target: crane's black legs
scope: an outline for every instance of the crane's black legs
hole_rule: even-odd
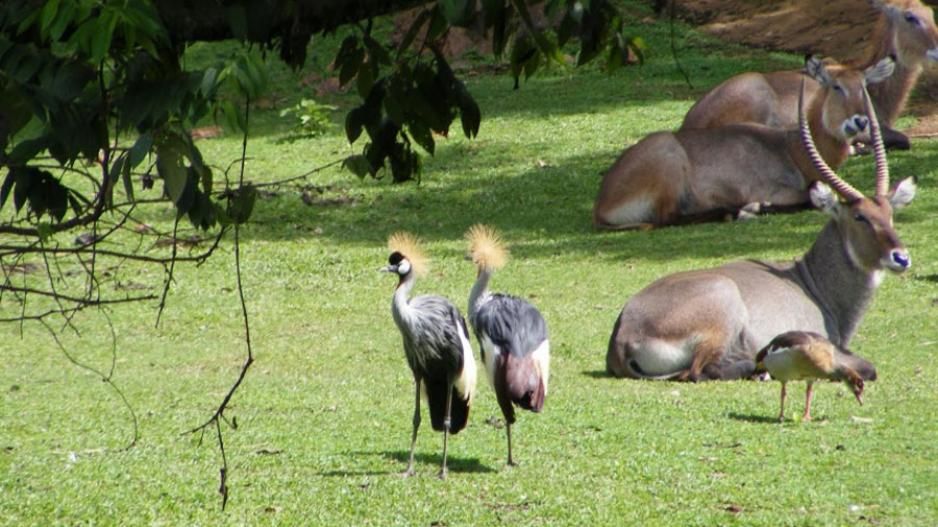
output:
[[[445,480],[448,474],[447,463],[447,449],[448,437],[451,426],[451,412],[453,385],[452,378],[447,383],[446,400],[444,426],[442,466],[438,477]]]
[[[415,377],[415,408],[413,418],[413,427],[410,451],[409,460],[407,468],[403,475],[406,477],[413,476],[415,472],[414,469],[414,457],[417,434],[421,420],[420,411],[420,389],[421,381],[419,377]]]
[[[517,463],[513,460],[512,453],[511,428],[511,425],[506,418],[506,429],[508,449],[508,459],[507,464],[510,466],[517,466]]]
[[[778,419],[780,422],[784,421],[784,412],[786,393],[786,385],[787,383],[783,381],[781,384],[780,411]]]

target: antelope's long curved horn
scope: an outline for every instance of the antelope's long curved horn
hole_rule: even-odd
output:
[[[808,125],[804,105],[805,78],[802,77],[798,101],[799,129],[802,142],[814,167],[819,171],[824,181],[849,202],[858,200],[864,197],[862,193],[838,176],[830,166],[823,160],[816,147]]]
[[[864,86],[863,92],[864,100],[864,104],[870,123],[870,130],[873,143],[873,148],[876,172],[875,187],[875,196],[880,197],[886,197],[888,194],[889,180],[889,170],[880,127],[876,113],[868,92]]]

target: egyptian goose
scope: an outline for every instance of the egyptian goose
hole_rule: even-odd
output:
[[[810,413],[814,382],[819,379],[826,379],[845,382],[861,405],[865,380],[870,381],[876,379],[876,369],[871,363],[832,343],[820,334],[804,331],[789,331],[776,336],[769,344],[759,351],[756,357],[756,371],[767,371],[772,377],[782,382],[779,421],[783,421],[787,382],[794,380],[807,380],[806,399],[803,421],[811,421]]]

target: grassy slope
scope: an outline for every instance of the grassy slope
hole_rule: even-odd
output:
[[[359,180],[332,168],[314,177],[329,197],[352,196],[355,205],[308,207],[290,190],[260,202],[242,248],[257,360],[231,410],[241,428],[226,435],[232,497],[227,513],[218,513],[218,455],[210,435],[200,448],[196,437],[180,434],[205,419],[234,378],[244,352],[233,278],[231,242],[203,268],[181,267],[162,326],[155,330],[153,305],[127,307],[110,313],[118,334],[117,377],[138,412],[143,437],[134,449],[119,451],[131,432],[125,411],[100,381],[69,364],[44,331],[27,325],[21,338],[5,326],[0,373],[0,522],[12,525],[85,524],[169,524],[450,525],[842,525],[846,524],[933,525],[938,517],[936,393],[929,381],[937,376],[935,319],[938,290],[934,221],[938,202],[935,185],[938,142],[917,140],[912,151],[889,156],[895,175],[918,174],[921,192],[913,206],[897,215],[900,232],[914,255],[913,271],[885,281],[854,342],[854,350],[876,362],[880,375],[860,408],[841,385],[819,386],[815,423],[774,423],[779,385],[744,382],[681,384],[613,380],[603,375],[606,342],[617,312],[629,296],[662,274],[745,257],[791,259],[805,250],[825,220],[819,213],[638,233],[595,233],[588,217],[600,175],[624,147],[650,131],[675,127],[695,96],[734,71],[797,66],[798,58],[730,48],[690,34],[683,60],[696,82],[693,90],[684,84],[667,53],[666,26],[638,25],[652,46],[648,64],[609,76],[593,71],[539,75],[514,92],[509,77],[477,76],[468,82],[485,115],[479,139],[443,139],[419,186]],[[425,427],[418,439],[418,478],[402,479],[410,428],[411,380],[388,308],[394,279],[376,272],[387,256],[383,241],[395,229],[409,229],[423,236],[435,261],[432,274],[418,284],[418,291],[444,294],[463,306],[475,273],[463,259],[463,230],[479,220],[500,227],[512,245],[513,260],[494,280],[495,287],[531,298],[549,320],[553,349],[551,392],[543,415],[521,414],[515,437],[520,468],[506,469],[504,431],[491,425],[501,417],[491,390],[482,377],[469,428],[451,441],[450,480],[436,480],[442,438]],[[260,115],[261,134],[250,143],[249,178],[259,181],[292,176],[350,153],[340,129],[318,141],[278,143],[287,126],[271,111]],[[88,312],[78,322],[84,333],[64,337],[68,350],[105,368],[111,344],[104,316]],[[201,143],[207,156],[221,165],[238,155],[239,141],[229,137]],[[282,73],[274,90],[284,105],[297,98],[297,79]],[[851,161],[844,174],[870,189],[869,158]],[[160,275],[127,268],[122,279],[157,289]],[[792,390],[788,414],[797,415],[803,404],[800,387]],[[163,209],[147,212],[146,220],[166,226],[169,214]],[[6,315],[18,309],[6,300],[0,310]]]

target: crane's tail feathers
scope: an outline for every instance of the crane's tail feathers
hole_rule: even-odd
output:
[[[437,431],[443,431],[446,412],[446,391],[449,383],[443,382],[427,383],[426,392],[430,415],[432,428]],[[471,398],[465,394],[460,393],[456,386],[452,387],[450,434],[455,434],[462,430],[467,425],[471,403]]]
[[[419,276],[425,275],[428,269],[429,260],[425,254],[421,247],[421,241],[411,233],[403,231],[392,233],[388,240],[388,249],[393,252],[398,252],[408,259],[411,264],[413,271]]]
[[[546,392],[546,387],[542,379],[535,389],[525,392],[521,398],[515,400],[514,402],[523,409],[538,413],[543,409]]]
[[[498,269],[506,264],[508,257],[508,251],[503,242],[500,235],[494,228],[481,224],[474,225],[466,232],[465,237],[469,245],[469,253],[473,261],[478,267],[492,269]]]

